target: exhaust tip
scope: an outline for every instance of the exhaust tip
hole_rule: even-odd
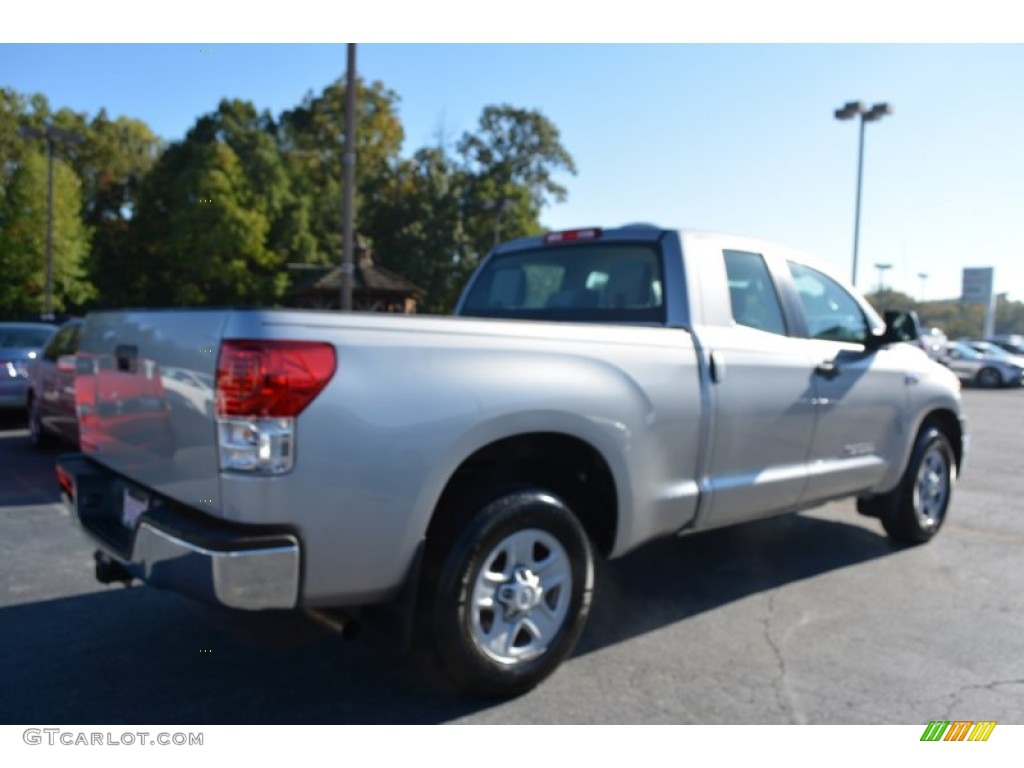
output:
[[[111,558],[101,551],[97,550],[94,554],[95,566],[95,576],[98,582],[105,584],[119,582],[123,583],[126,587],[130,585],[133,579],[132,575],[125,566]]]
[[[361,633],[361,623],[351,615],[334,611],[322,609],[306,609],[306,614],[313,620],[339,635],[346,640],[355,640]]]

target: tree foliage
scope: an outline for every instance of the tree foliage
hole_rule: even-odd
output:
[[[47,245],[48,159],[36,151],[25,151],[11,174],[0,208],[0,307],[5,313],[14,316],[43,312]],[[81,305],[95,294],[85,272],[85,261],[89,248],[89,232],[81,217],[81,185],[73,171],[61,160],[54,160],[53,223],[53,308],[57,313]]]
[[[981,337],[984,329],[985,307],[980,304],[966,304],[956,300],[918,302],[906,294],[895,291],[887,290],[866,295],[866,297],[875,309],[881,313],[887,310],[912,309],[917,312],[923,328],[939,327],[950,339],[965,337]],[[994,330],[996,334],[1024,333],[1024,302],[1010,301],[1004,295],[997,297]]]
[[[65,109],[53,110],[44,96],[0,90],[0,262],[11,277],[0,292],[0,313],[35,310],[41,301],[40,248],[45,246],[45,173],[39,174],[44,142],[25,138],[21,129],[54,125],[84,138],[80,144],[60,148],[57,175],[58,220],[55,227],[61,309],[80,310],[96,307],[279,303],[289,285],[289,263],[335,265],[341,258],[345,80],[339,79],[276,118],[246,101],[224,98],[215,110],[198,118],[183,140],[166,145],[143,122],[126,116],[111,118],[103,109],[92,117]],[[403,157],[404,131],[398,116],[398,96],[379,82],[357,81],[355,225],[360,239],[371,245],[378,262],[427,289],[426,310],[448,311],[471,270],[496,242],[539,232],[542,208],[566,198],[561,175],[575,173],[575,166],[554,125],[539,112],[502,105],[485,107],[477,125],[452,146],[422,147]]]

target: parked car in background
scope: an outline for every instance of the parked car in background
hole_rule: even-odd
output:
[[[0,409],[26,409],[27,403],[29,370],[38,358],[42,350],[57,330],[56,326],[45,323],[21,322],[17,323],[0,323]]]
[[[166,395],[161,369],[153,360],[134,358],[130,360],[112,355],[93,355],[80,350],[76,355],[75,392],[78,442],[83,451],[106,452],[112,445],[129,446],[138,451],[153,451],[159,455],[173,453],[177,443],[170,417],[171,405]]]
[[[992,342],[973,339],[964,339],[963,341],[973,349],[981,354],[1003,359],[1016,365],[1024,368],[1024,353],[1013,353]]]
[[[939,327],[933,327],[927,331],[923,330],[919,338],[919,346],[933,359],[938,360],[942,355],[944,347],[949,341],[945,333]]]
[[[1024,355],[1024,337],[1016,334],[1003,336],[995,336],[986,340],[998,346],[1012,354]]]
[[[78,445],[78,428],[75,399],[75,355],[77,351],[81,319],[72,319],[62,324],[43,349],[38,359],[29,371],[27,401],[30,441],[39,448],[60,439]]]
[[[1005,358],[979,352],[965,342],[950,342],[945,345],[939,361],[948,367],[964,382],[988,388],[1020,385],[1024,376],[1024,367],[1016,364]]]

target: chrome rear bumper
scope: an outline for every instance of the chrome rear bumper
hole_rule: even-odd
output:
[[[147,492],[151,500],[149,509],[140,515],[134,528],[124,526],[118,502],[131,482],[80,453],[59,457],[56,468],[65,503],[86,534],[101,548],[102,559],[119,564],[127,575],[159,588],[169,589],[202,601],[243,610],[290,609],[300,606],[301,548],[297,535],[279,527],[242,525],[227,522]]]
[[[235,551],[209,549],[173,535],[143,519],[136,532],[131,560],[125,564],[130,572],[153,586],[175,590],[208,602],[215,602],[228,607],[248,610],[296,608],[298,603],[300,553],[297,540],[277,537],[277,541],[265,547]]]

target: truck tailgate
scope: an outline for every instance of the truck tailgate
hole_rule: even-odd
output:
[[[78,352],[75,384],[81,448],[84,454],[141,485],[187,505],[216,513],[220,505],[214,390],[218,347],[229,310],[134,311],[90,313],[83,324]]]

